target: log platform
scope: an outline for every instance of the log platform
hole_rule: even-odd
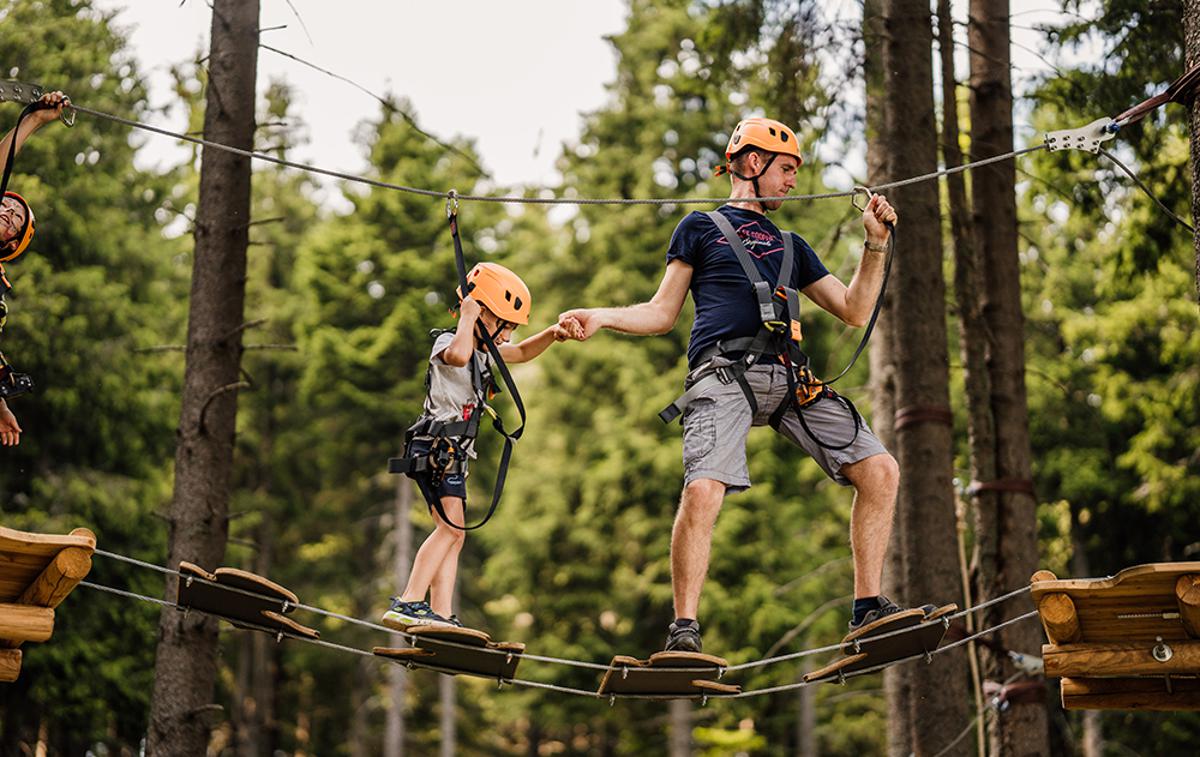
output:
[[[12,682],[18,678],[22,661],[21,644],[28,641],[45,642],[51,637],[54,625],[55,609],[88,574],[96,544],[95,534],[85,528],[75,529],[68,536],[24,532],[0,526],[0,682]]]
[[[1200,710],[1200,561],[1140,565],[1123,570],[1115,576],[1102,579],[1060,580],[1049,571],[1038,571],[1032,578],[1032,595],[1049,642],[1042,647],[1046,675],[1062,678],[1062,700],[1065,709]]]

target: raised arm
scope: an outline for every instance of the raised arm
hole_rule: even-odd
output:
[[[33,111],[21,121],[19,129],[9,131],[0,142],[0,171],[4,170],[7,166],[10,151],[14,138],[16,142],[15,147],[18,153],[25,141],[35,132],[47,123],[59,118],[64,108],[70,105],[69,99],[61,92],[56,91],[44,94],[40,101],[54,106],[49,108]]]
[[[866,324],[870,317],[881,285],[890,232],[886,224],[897,222],[897,213],[882,195],[874,195],[863,212],[863,219],[866,241],[862,257],[849,286],[844,285],[836,276],[827,275],[805,288],[802,292],[817,305],[852,327],[860,327]]]
[[[689,289],[693,270],[692,266],[677,259],[669,262],[659,288],[650,301],[626,307],[580,309],[568,311],[560,315],[560,324],[571,318],[576,319],[582,327],[585,340],[602,328],[635,335],[653,335],[666,333],[673,327],[680,313]]]

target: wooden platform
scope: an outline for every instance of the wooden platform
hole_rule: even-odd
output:
[[[601,682],[598,693],[613,698],[633,696],[667,699],[716,697],[739,693],[740,687],[719,682],[722,672],[728,665],[725,659],[700,653],[672,652],[658,652],[645,661],[623,655],[614,656]]]
[[[406,632],[413,635],[413,648],[374,647],[375,654],[411,667],[425,668],[453,675],[464,674],[506,681],[512,680],[525,648],[522,642],[493,642],[488,634],[474,629],[439,625],[414,625],[405,627]]]
[[[225,619],[237,627],[277,634],[278,639],[288,635],[309,638],[319,638],[319,633],[286,617],[299,603],[297,596],[287,589],[260,575],[233,568],[219,568],[211,573],[192,563],[184,561],[179,566],[180,575],[178,586],[177,604],[185,608],[195,609]]]
[[[842,680],[850,673],[932,652],[939,646],[947,631],[947,625],[940,619],[958,610],[956,603],[937,608],[928,614],[919,608],[902,611],[873,622],[843,638],[842,657],[817,670],[812,671],[804,676],[804,682]]]
[[[1032,577],[1032,594],[1049,641],[1043,648],[1046,675],[1062,677],[1063,706],[1070,709],[1200,710],[1200,562],[1154,563],[1129,568],[1108,579],[1058,580],[1050,571],[1040,571]]]
[[[96,545],[95,535],[87,529],[76,529],[68,535],[53,535],[18,531],[0,526],[0,682],[16,681],[22,660],[21,643],[47,641],[53,632],[55,609],[90,571],[92,555]]]

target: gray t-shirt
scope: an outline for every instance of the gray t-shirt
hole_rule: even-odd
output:
[[[423,416],[446,422],[453,422],[469,419],[479,400],[473,384],[470,364],[460,367],[449,365],[442,359],[441,354],[450,344],[454,337],[454,331],[447,331],[437,337],[431,350],[428,391],[425,399]],[[486,382],[493,364],[486,352],[475,350],[476,362],[484,373]],[[468,453],[474,458],[473,444],[468,444]]]

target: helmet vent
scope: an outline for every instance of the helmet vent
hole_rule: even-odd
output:
[[[505,300],[511,302],[512,300],[512,294],[510,290],[506,290],[505,293]]]
[[[780,138],[782,142],[787,142],[790,136],[786,133],[780,133]]]
[[[517,311],[521,311],[523,304],[521,298],[517,297],[515,300],[514,305]]]
[[[771,136],[778,136],[776,131],[777,130],[772,127],[768,127],[768,130]]]

